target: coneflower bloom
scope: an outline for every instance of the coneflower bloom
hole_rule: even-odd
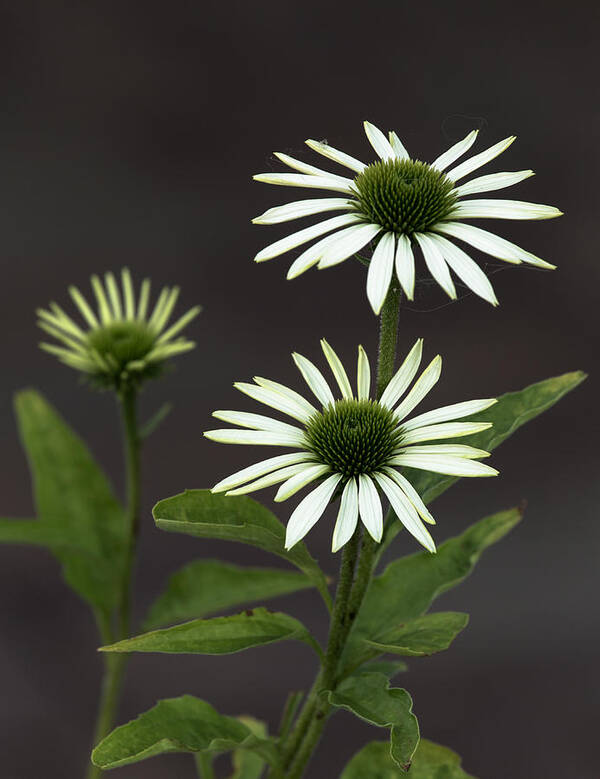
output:
[[[373,249],[367,276],[367,295],[375,314],[380,312],[395,269],[398,280],[408,298],[413,300],[415,281],[414,248],[419,247],[430,274],[452,299],[457,296],[450,270],[472,291],[495,306],[498,302],[487,275],[454,241],[459,241],[501,260],[516,264],[524,262],[542,268],[555,268],[551,264],[497,235],[469,224],[465,220],[484,218],[527,220],[552,218],[562,214],[556,207],[521,201],[481,198],[465,199],[472,195],[507,188],[534,174],[532,170],[493,173],[462,182],[466,177],[506,150],[516,138],[511,136],[458,164],[454,164],[475,142],[478,133],[475,129],[429,164],[411,157],[394,131],[386,136],[370,122],[364,122],[366,135],[378,158],[375,162],[367,164],[322,142],[309,139],[306,144],[316,152],[350,170],[351,176],[333,174],[282,153],[275,153],[279,160],[300,173],[266,173],[253,176],[257,181],[284,186],[329,190],[338,194],[334,197],[300,200],[271,208],[252,221],[259,224],[276,224],[327,212],[343,212],[296,232],[264,248],[254,257],[257,262],[269,260],[318,238],[294,260],[287,274],[288,279],[295,278],[313,266],[325,268],[341,263],[370,245]]]
[[[121,275],[121,291],[112,273],[105,274],[105,284],[95,275],[90,279],[98,307],[95,312],[76,287],[70,286],[69,292],[84,322],[79,324],[54,302],[50,303],[49,310],[38,309],[38,325],[60,344],[40,343],[41,348],[57,357],[63,363],[86,374],[99,384],[120,390],[127,383],[137,383],[158,373],[169,358],[194,348],[195,343],[178,335],[201,310],[199,306],[194,307],[168,327],[179,293],[178,287],[162,289],[151,314],[149,314],[150,282],[147,278],[142,283],[137,301],[129,270],[123,269]]]
[[[324,339],[321,344],[341,395],[336,399],[330,385],[317,367],[302,355],[294,353],[293,359],[317,401],[316,406],[294,390],[273,381],[258,377],[251,383],[236,383],[237,390],[295,420],[298,424],[291,424],[263,415],[241,411],[215,411],[213,416],[240,428],[205,431],[207,438],[223,443],[282,446],[296,451],[267,459],[245,468],[215,484],[212,491],[238,496],[280,483],[275,500],[283,502],[311,483],[319,482],[298,504],[288,520],[285,545],[289,549],[302,539],[320,518],[331,501],[339,494],[340,503],[331,548],[336,552],[351,538],[360,519],[373,539],[380,542],[383,530],[382,495],[388,499],[395,514],[411,534],[428,550],[435,552],[435,544],[423,522],[434,524],[434,519],[402,470],[404,466],[458,476],[494,476],[498,471],[478,461],[490,453],[470,446],[453,443],[428,443],[476,433],[490,427],[492,423],[455,421],[485,409],[495,403],[496,399],[473,400],[439,408],[410,418],[411,413],[438,381],[441,370],[441,356],[436,356],[409,389],[421,363],[422,341],[418,340],[377,401],[370,396],[371,375],[368,358],[363,348],[358,348],[357,389],[355,394],[340,359]]]

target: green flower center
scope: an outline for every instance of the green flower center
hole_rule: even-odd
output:
[[[310,419],[306,430],[307,448],[315,454],[321,462],[330,466],[333,471],[342,474],[346,479],[361,474],[372,474],[387,464],[401,437],[391,411],[372,401],[341,400]]]
[[[93,349],[103,358],[113,371],[115,375],[119,375],[131,362],[142,361],[154,347],[156,339],[155,335],[144,322],[130,321],[121,321],[112,323],[93,330],[88,335],[89,346]]]
[[[387,231],[410,236],[416,232],[424,232],[440,221],[448,217],[457,201],[456,195],[451,193],[455,186],[443,173],[420,161],[404,160],[385,160],[370,165],[354,179],[359,205],[359,210],[368,221],[379,225]]]

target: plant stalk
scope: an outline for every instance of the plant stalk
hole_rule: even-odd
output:
[[[344,548],[329,637],[324,663],[309,694],[290,737],[284,745],[283,764],[287,779],[301,779],[322,734],[332,708],[322,693],[335,688],[340,660],[354,621],[359,611],[373,574],[378,544],[366,533],[358,556],[359,536],[357,532]],[[376,389],[376,396],[378,400],[394,374],[397,348],[400,301],[400,287],[392,281],[380,317],[380,329]]]
[[[98,619],[103,643],[111,643],[128,637],[130,633],[132,580],[136,554],[140,507],[140,457],[141,441],[137,424],[137,389],[128,385],[118,394],[124,441],[127,505],[125,517],[127,545],[122,588],[117,614],[115,632],[108,620]],[[104,659],[104,673],[100,701],[94,735],[94,746],[98,744],[113,728],[119,701],[127,655],[115,654],[105,654]],[[86,775],[86,779],[96,779],[103,774],[101,769],[90,763]]]

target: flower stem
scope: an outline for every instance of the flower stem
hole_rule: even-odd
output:
[[[283,764],[287,779],[300,779],[319,741],[332,708],[323,695],[324,691],[335,688],[340,660],[353,623],[359,611],[373,574],[378,545],[367,533],[363,538],[359,556],[358,551],[359,536],[358,531],[344,549],[324,665],[314,683],[290,737],[284,745]],[[377,375],[377,398],[379,399],[394,374],[397,348],[400,301],[400,287],[392,281],[381,313]]]
[[[394,374],[397,346],[400,303],[400,287],[392,280],[380,316],[380,329],[377,374],[377,383],[376,398],[380,398]]]
[[[287,776],[291,779],[302,776],[305,767],[321,735],[330,705],[321,697],[321,693],[332,688],[335,680],[340,653],[348,633],[349,627],[346,623],[348,600],[351,592],[358,552],[360,531],[358,527],[352,537],[344,547],[343,551],[326,652],[323,666],[308,697],[306,704],[298,719],[290,740],[285,749],[282,756],[284,768],[289,768]]]
[[[113,631],[109,620],[98,618],[102,642],[107,643],[129,637],[130,630],[132,577],[136,553],[139,519],[140,497],[140,437],[137,425],[137,390],[132,387],[126,387],[119,395],[119,400],[123,430],[126,473],[127,508],[125,517],[127,546],[122,587],[117,616],[117,629]],[[106,654],[104,660],[105,666],[100,701],[94,735],[94,745],[98,744],[113,728],[120,695],[127,654]],[[85,779],[95,779],[103,773],[99,767],[89,764]]]

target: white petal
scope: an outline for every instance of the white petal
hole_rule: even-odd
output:
[[[112,309],[115,319],[122,319],[123,317],[120,294],[113,274],[109,272],[105,274],[105,283]]]
[[[313,414],[307,412],[305,406],[298,403],[295,399],[291,398],[269,388],[261,386],[257,386],[243,382],[238,382],[233,385],[240,391],[256,400],[296,419],[301,422],[306,423]],[[318,413],[315,408],[313,413]]]
[[[493,398],[487,398],[485,399],[479,399],[452,404],[427,412],[404,422],[402,426],[403,430],[408,431],[426,425],[435,424],[465,417],[486,409],[497,403],[497,399]]]
[[[333,349],[325,339],[321,339],[320,343],[325,356],[328,362],[342,394],[343,398],[348,400],[353,399],[353,395],[351,385],[346,372],[341,361]]]
[[[94,293],[96,297],[100,319],[103,325],[109,324],[112,322],[113,318],[106,296],[104,289],[100,280],[96,275],[91,277],[91,282]]]
[[[554,218],[564,214],[555,207],[524,201],[493,199],[473,199],[458,202],[452,212],[452,217],[457,219],[476,218],[492,218],[522,220],[540,220]]]
[[[485,477],[498,475],[498,471],[490,466],[475,460],[441,455],[419,455],[404,454],[394,458],[396,464],[448,475],[478,477]]]
[[[128,319],[134,319],[135,315],[135,304],[133,288],[130,271],[125,267],[122,271],[122,283],[125,312],[125,317]]]
[[[285,543],[285,549],[288,550],[304,537],[323,514],[342,476],[335,473],[318,486],[301,501],[292,514],[287,524]]]
[[[409,154],[405,147],[402,143],[397,134],[393,131],[389,131],[388,135],[389,141],[394,153],[396,158],[400,160],[405,160],[409,159]]]
[[[430,363],[420,376],[404,399],[395,410],[395,416],[399,422],[403,419],[414,409],[436,384],[441,374],[442,360],[441,356],[437,355]]]
[[[295,494],[301,489],[331,470],[330,466],[318,463],[304,466],[300,472],[292,476],[282,484],[274,498],[275,502],[281,502],[286,500]]]
[[[435,425],[421,427],[410,431],[401,438],[400,445],[402,448],[411,444],[418,443],[425,441],[457,437],[474,434],[490,428],[493,423],[485,422],[448,422]]]
[[[523,261],[538,267],[553,269],[557,267],[546,262],[540,258],[522,249],[516,245],[490,232],[474,226],[457,222],[442,222],[434,226],[434,231],[455,237],[496,258],[517,264]]]
[[[371,372],[368,357],[363,347],[359,344],[358,351],[357,374],[357,394],[358,400],[367,400],[370,394]]]
[[[423,339],[418,339],[413,346],[400,367],[396,372],[385,389],[379,401],[380,404],[391,409],[406,390],[414,377],[420,365],[422,354]]]
[[[375,541],[380,542],[382,537],[383,529],[383,513],[380,499],[376,488],[372,479],[364,473],[358,476],[359,483],[358,498],[358,502],[360,517],[365,527],[371,536]]]
[[[144,279],[141,285],[139,298],[138,302],[137,319],[141,321],[145,321],[147,312],[151,288],[151,283],[149,279]]]
[[[439,156],[431,163],[431,167],[435,168],[439,170],[443,170],[451,164],[457,159],[469,150],[474,143],[477,137],[479,130],[473,130],[463,139],[452,146],[445,152]]]
[[[294,426],[269,417],[258,414],[238,411],[224,410],[217,410],[212,413],[212,416],[224,422],[242,427],[271,432],[292,433],[302,433],[300,429]]]
[[[396,274],[404,292],[409,300],[413,300],[414,296],[415,276],[415,269],[414,256],[412,251],[410,239],[403,234],[398,237],[396,255],[395,260]]]
[[[349,227],[341,231],[337,236],[338,239],[329,246],[323,254],[318,265],[320,269],[340,263],[360,250],[381,231],[382,227],[372,224],[361,224]]]
[[[325,176],[279,173],[267,173],[254,175],[253,179],[257,181],[276,185],[323,189],[348,193],[352,192],[351,187],[353,183],[353,179],[345,179],[333,175]]]
[[[336,178],[344,181],[346,177],[339,176],[326,171],[304,162],[296,159],[286,154],[278,152],[274,152],[276,157],[285,164],[294,169],[306,174],[329,178]]]
[[[92,327],[98,327],[99,323],[91,308],[86,300],[76,286],[70,286],[69,291],[70,295],[88,324]]]
[[[217,429],[204,432],[204,436],[216,442],[246,445],[284,446],[303,447],[306,443],[303,435],[299,434],[269,432],[265,431],[226,429]]]
[[[392,468],[384,468],[385,474],[391,478],[402,490],[423,520],[430,524],[436,524],[436,521],[429,511],[418,493],[410,482],[399,472]]]
[[[366,291],[368,299],[375,314],[379,315],[388,291],[393,271],[395,250],[395,238],[393,233],[388,232],[381,237],[373,254],[368,270]]]
[[[412,445],[398,450],[397,454],[437,455],[437,454],[448,455],[455,457],[461,457],[469,459],[478,459],[490,456],[490,452],[466,445],[456,444],[433,444],[431,445]]]
[[[447,263],[460,279],[476,294],[494,306],[498,305],[498,301],[488,277],[474,261],[461,249],[443,237],[429,232],[429,237],[436,245]]]
[[[382,132],[374,125],[367,121],[364,121],[364,128],[368,139],[375,151],[382,160],[393,160],[396,156],[390,143]]]
[[[323,212],[339,210],[351,210],[354,206],[354,202],[345,198],[317,198],[297,201],[271,208],[258,217],[255,218],[251,221],[256,224],[276,224]]]
[[[533,171],[529,169],[515,172],[501,172],[487,175],[476,178],[456,188],[455,192],[459,197],[463,197],[467,195],[497,190],[511,186],[533,175]]]
[[[472,172],[482,166],[496,157],[509,147],[517,137],[515,136],[510,136],[467,160],[446,173],[447,177],[452,181],[456,181]]]
[[[356,529],[358,521],[358,491],[355,478],[351,478],[346,484],[341,497],[340,506],[333,534],[332,543],[332,552],[336,552],[349,541]]]
[[[290,267],[287,274],[287,279],[290,280],[300,275],[318,263],[325,251],[327,247],[338,241],[340,237],[346,230],[341,230],[325,237],[313,244],[300,254]]]
[[[367,166],[365,164],[349,155],[332,147],[325,143],[310,139],[304,141],[309,147],[318,153],[344,166],[349,168],[358,173],[362,173]]]
[[[452,299],[456,299],[456,292],[447,264],[437,246],[426,234],[418,233],[414,234],[420,246],[427,266],[432,276],[444,290]]]
[[[239,487],[227,491],[227,496],[241,495],[256,491],[288,480],[295,475],[303,473],[311,465],[304,463],[289,466],[272,472],[256,480]]]
[[[307,400],[301,394],[282,384],[259,376],[252,377],[257,385],[261,387],[285,398],[297,407],[303,410],[307,419],[318,413],[316,408]]]
[[[38,309],[36,312],[40,318],[44,319],[51,325],[69,334],[81,342],[87,342],[87,335],[56,303],[51,303],[52,313],[43,309]]]
[[[149,325],[158,333],[160,333],[167,323],[174,308],[179,295],[179,287],[175,287],[170,289],[164,299],[161,307],[156,307],[149,321]]]
[[[427,549],[433,553],[436,549],[435,544],[429,533],[422,523],[415,508],[402,490],[399,485],[383,474],[376,474],[375,477],[386,495],[396,516],[412,536]]]
[[[359,221],[360,217],[357,214],[353,213],[336,216],[296,232],[266,247],[257,254],[254,259],[257,263],[268,260],[278,256],[310,240],[331,231]]]
[[[335,399],[327,382],[317,367],[308,359],[297,353],[293,353],[293,358],[299,370],[307,383],[309,387],[324,407],[335,403]]]
[[[312,454],[308,452],[295,452],[269,458],[260,462],[247,467],[218,482],[210,491],[214,493],[227,491],[240,485],[271,472],[290,465],[310,462]]]
[[[202,310],[201,306],[195,306],[183,315],[172,325],[165,331],[162,334],[157,340],[157,345],[166,344],[166,342],[171,340],[174,336],[187,326]]]

